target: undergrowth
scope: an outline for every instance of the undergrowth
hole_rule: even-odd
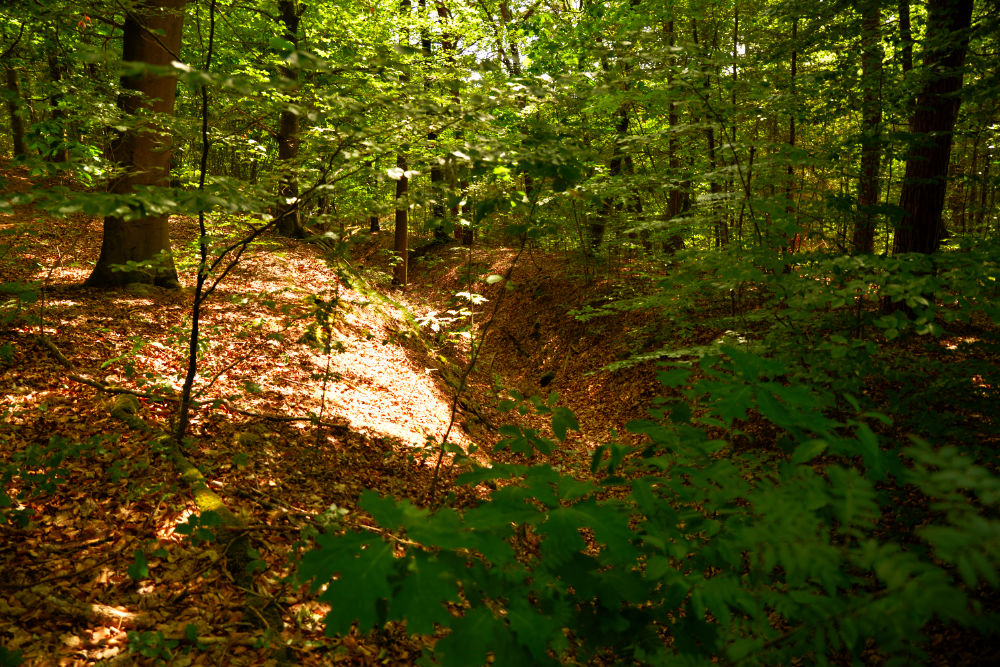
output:
[[[584,663],[601,657],[644,664],[784,664],[802,660],[820,664],[878,654],[890,665],[926,660],[931,623],[992,635],[999,619],[988,599],[1000,585],[1000,484],[993,447],[998,433],[987,405],[995,401],[997,340],[997,249],[987,247],[929,257],[801,257],[792,271],[765,255],[740,261],[720,254],[715,267],[688,265],[661,282],[661,293],[606,306],[605,313],[654,308],[676,318],[686,304],[715,300],[729,306],[719,317],[729,333],[710,345],[684,349],[666,348],[632,361],[666,360],[658,374],[663,391],[648,419],[631,422],[629,430],[646,438],[638,447],[611,441],[594,451],[591,478],[575,478],[543,462],[530,465],[497,464],[468,471],[458,483],[494,488],[487,499],[469,510],[431,509],[366,491],[359,504],[387,534],[325,531],[299,564],[298,573],[331,606],[325,629],[335,635],[405,620],[409,632],[440,637],[424,659],[446,665]],[[501,447],[545,457],[576,425],[574,416],[551,399],[523,403],[551,416],[554,438],[515,426],[504,427]],[[975,330],[959,344],[942,344],[951,329]]]

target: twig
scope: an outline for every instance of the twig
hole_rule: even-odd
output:
[[[453,428],[460,401],[469,377],[476,365],[485,343],[491,326],[496,319],[496,315],[507,291],[506,289],[501,289],[489,318],[482,327],[478,345],[472,350],[469,361],[461,376],[452,403],[449,423],[442,440],[429,487],[424,499],[428,502],[433,500],[439,478],[440,469],[443,462],[449,435]],[[508,283],[517,264],[526,246],[527,237],[523,234],[519,250],[504,275],[504,284]]]
[[[38,341],[50,351],[59,363],[70,371],[65,376],[74,381],[94,388],[111,395],[121,395],[126,394],[158,402],[179,402],[179,397],[139,391],[123,387],[112,385],[77,374],[74,366],[46,335],[36,337]],[[349,429],[348,425],[344,424],[320,420],[313,416],[290,416],[256,412],[239,408],[227,399],[218,398],[216,399],[197,400],[191,402],[192,407],[203,407],[207,405],[222,405],[232,412],[269,421],[284,422],[310,421],[327,428],[337,431],[343,432]]]

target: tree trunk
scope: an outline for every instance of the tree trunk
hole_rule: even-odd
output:
[[[676,128],[679,123],[676,101],[671,100],[668,104],[668,125],[669,129],[668,152],[669,179],[675,183],[679,183],[679,176],[681,162],[679,152],[679,145]],[[680,214],[685,209],[685,191],[681,188],[675,186],[670,189],[668,197],[668,209],[667,214],[668,220]],[[673,50],[676,39],[673,20],[668,20],[665,24],[663,29],[666,34],[672,60],[674,59]],[[674,85],[673,64],[671,64],[667,78],[668,89],[672,89]]]
[[[616,113],[617,121],[615,125],[616,132],[609,164],[609,183],[613,186],[615,181],[621,174],[625,159],[621,149],[622,141],[627,135],[630,122],[629,103],[624,101]],[[597,251],[603,242],[608,222],[620,207],[615,196],[609,196],[604,199],[600,212],[592,220],[589,227],[589,233],[590,251]]]
[[[450,237],[445,229],[446,215],[446,208],[444,202],[444,172],[437,153],[437,144],[438,134],[434,129],[429,129],[426,135],[429,149],[431,153],[430,161],[431,201],[431,217],[430,224],[435,240],[443,242],[449,241]],[[431,38],[428,26],[425,22],[421,27],[420,34],[421,52],[427,66],[431,68],[433,55]],[[430,21],[427,13],[426,0],[418,0],[418,9],[423,20]],[[429,79],[425,77],[424,82],[425,95],[430,97],[433,93]]]
[[[136,207],[130,217],[105,217],[101,252],[97,264],[85,285],[99,287],[113,287],[135,282],[150,283],[165,287],[179,287],[170,247],[167,215],[142,216]],[[123,61],[163,68],[179,60],[185,0],[146,0],[125,17],[123,45]],[[145,127],[132,126],[120,134],[110,145],[110,156],[123,172],[109,184],[109,192],[125,195],[132,194],[137,186],[164,186],[168,184],[172,142],[170,134],[154,122]],[[119,107],[137,123],[139,116],[145,113],[168,115],[173,113],[176,90],[176,75],[145,71],[136,75],[122,76]],[[128,265],[125,269],[114,270],[122,265]]]
[[[63,163],[68,162],[68,152],[66,144],[65,112],[61,106],[63,96],[61,91],[59,90],[65,68],[53,46],[47,57],[49,72],[53,89],[50,95],[50,103],[51,117],[55,131],[55,140],[48,157],[54,162]]]
[[[407,158],[405,153],[399,151],[397,155],[396,166],[400,172],[395,188],[395,210],[394,249],[396,256],[392,284],[399,287],[403,288],[407,285],[408,277],[408,215],[409,205],[407,199],[407,194],[409,188]],[[400,12],[404,20],[409,17],[412,6],[410,0],[400,0]],[[401,30],[400,43],[408,46],[409,38],[409,32],[405,27]],[[409,76],[405,73],[400,75],[400,83],[403,84],[409,80]],[[400,95],[405,94],[401,90]]]
[[[913,69],[913,41],[911,29],[909,0],[900,0],[898,3],[899,25],[899,36],[902,53],[902,68],[904,75]]]
[[[875,0],[864,4],[862,22],[862,111],[861,162],[857,216],[855,222],[852,242],[853,252],[857,254],[871,254],[874,250],[874,237],[876,218],[874,210],[879,202],[879,179],[881,148],[881,133],[882,113],[880,87],[882,78],[881,17],[879,1]]]
[[[407,170],[407,162],[405,154],[399,153],[397,157],[397,168],[404,172],[397,181],[395,190],[396,204],[395,215],[394,248],[396,255],[396,262],[394,270],[393,284],[400,287],[405,287],[408,279],[408,204],[405,199],[408,192],[408,177],[404,174]]]
[[[278,210],[279,218],[277,227],[280,234],[296,238],[304,238],[305,232],[301,218],[296,161],[299,152],[300,132],[299,113],[289,108],[284,108],[280,114],[277,140],[278,146],[278,159],[282,173],[279,185],[279,194],[282,200]],[[291,44],[293,49],[298,49],[298,31],[300,19],[300,9],[297,0],[279,0],[279,8],[284,31],[284,39]],[[281,74],[293,92],[299,74],[295,67],[281,66]]]
[[[24,124],[18,100],[21,98],[20,93],[17,72],[12,66],[4,64],[6,87],[12,94],[7,100],[7,104],[10,122],[14,158],[26,156],[25,135]]]
[[[449,184],[454,202],[451,208],[451,214],[455,224],[454,235],[456,239],[461,241],[463,245],[470,246],[474,243],[474,232],[471,224],[461,225],[461,218],[463,214],[462,205],[468,194],[469,182],[465,176],[463,168],[452,162],[452,168],[449,173]],[[450,17],[450,12],[444,2],[438,2],[436,6],[438,17],[442,25],[442,37],[441,42],[442,50],[446,55],[450,68],[456,69],[455,53],[457,46],[457,37],[448,30],[445,25]],[[461,103],[460,76],[452,76],[450,93],[452,101],[457,109]],[[459,126],[454,131],[454,137],[457,143],[461,146],[465,136],[463,129]]]
[[[722,188],[715,173],[719,167],[716,154],[716,140],[714,126],[714,120],[706,110],[704,119],[706,146],[708,154],[711,177],[709,181],[710,194],[708,207],[713,220],[714,246],[717,250],[729,244],[729,231],[726,217],[722,215],[719,209],[718,201]],[[698,18],[692,18],[692,37],[699,56],[707,60],[709,52],[703,47],[699,39]],[[704,81],[705,99],[709,99],[711,91],[711,75],[706,73]],[[718,27],[716,26],[712,42],[712,53],[718,49]]]
[[[961,100],[959,94],[962,86],[963,68],[969,40],[973,0],[929,0],[926,34],[923,61],[929,77],[918,95],[910,124],[910,131],[913,136],[907,159],[900,200],[902,219],[894,239],[893,254],[911,252],[932,253],[938,249],[945,233],[942,217],[953,132]]]

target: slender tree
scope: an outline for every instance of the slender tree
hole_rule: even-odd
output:
[[[394,250],[396,257],[396,263],[394,267],[393,284],[400,287],[405,287],[408,280],[408,204],[407,199],[409,184],[407,157],[405,151],[398,151],[396,160],[395,211]],[[401,17],[404,21],[408,20],[411,9],[410,0],[400,0],[400,11]],[[400,42],[405,45],[409,40],[409,32],[405,27],[401,30]],[[400,76],[401,84],[409,80],[406,74]]]
[[[879,201],[879,174],[882,145],[881,139],[882,105],[880,90],[882,76],[881,15],[879,0],[866,2],[862,7],[862,110],[861,165],[858,191],[858,207],[853,234],[852,244],[854,253],[872,253],[874,249],[875,214],[874,209]]]
[[[7,92],[7,106],[10,125],[13,153],[14,157],[25,156],[27,151],[25,141],[25,131],[20,102],[21,97],[18,74],[15,68],[5,62],[3,67],[5,72],[5,81]]]
[[[24,36],[25,26],[23,22],[18,32],[12,39],[9,45],[5,44],[5,48],[0,53],[0,62],[2,62],[5,76],[6,94],[6,101],[9,119],[13,151],[13,157],[24,156],[26,152],[24,123],[21,114],[20,102],[21,98],[17,71],[11,62],[16,49]]]
[[[279,210],[278,231],[284,235],[299,238],[305,235],[301,217],[298,180],[295,163],[298,157],[300,141],[300,123],[298,111],[287,104],[280,114],[277,138],[278,148],[278,159],[283,169],[279,185],[279,194],[282,200]],[[296,0],[279,0],[279,12],[284,38],[291,46],[293,51],[298,50],[300,17],[304,7]],[[281,67],[281,74],[290,91],[294,94],[299,73],[295,66],[286,64]]]

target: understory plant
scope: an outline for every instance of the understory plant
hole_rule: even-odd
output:
[[[331,607],[325,621],[328,634],[365,631],[403,620],[409,632],[439,637],[424,659],[444,665],[584,663],[599,656],[644,664],[785,664],[802,660],[819,664],[876,651],[891,664],[910,664],[924,655],[929,623],[955,624],[988,633],[996,616],[984,610],[982,598],[997,588],[1000,563],[1000,480],[994,469],[959,449],[897,436],[891,418],[821,384],[789,385],[783,361],[725,345],[694,365],[666,367],[658,374],[665,394],[648,419],[630,423],[631,432],[645,437],[639,446],[610,442],[594,452],[591,479],[578,479],[547,464],[499,464],[463,474],[458,483],[494,487],[486,500],[464,511],[446,507],[432,510],[368,491],[359,504],[387,534],[327,531],[303,558],[297,571]],[[509,426],[503,444],[546,452],[557,445],[553,440]],[[567,410],[552,414],[558,440],[566,436]]]

